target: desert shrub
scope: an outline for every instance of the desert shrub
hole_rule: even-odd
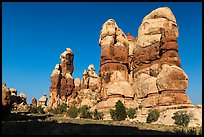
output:
[[[120,100],[116,102],[115,106],[115,110],[111,109],[110,110],[110,114],[112,119],[115,120],[122,121],[120,120],[125,120],[125,119],[127,116],[126,110],[124,109],[126,109],[121,101]]]
[[[45,113],[42,107],[41,106],[33,107],[32,106],[29,108],[29,112],[35,114],[44,114]]]
[[[112,109],[110,109],[109,112],[111,116],[112,120],[117,120],[117,118],[116,111]]]
[[[93,119],[96,120],[102,120],[103,118],[103,113],[97,111],[97,109],[95,109],[93,113]]]
[[[67,107],[66,103],[62,103],[57,109],[58,109],[59,114],[61,114],[67,111]]]
[[[201,127],[198,133],[198,135],[202,135],[202,127]]]
[[[182,128],[175,128],[173,129],[174,133],[176,133],[178,135],[202,135],[202,133],[200,133],[200,129],[198,132],[195,127],[193,127],[191,128],[186,129]]]
[[[76,118],[78,115],[78,108],[74,106],[72,107],[70,107],[67,112],[68,116],[72,118]]]
[[[160,115],[160,112],[158,110],[154,109],[150,109],[146,120],[147,123],[156,122],[158,119]]]
[[[176,133],[178,135],[186,135],[186,130],[185,130],[182,128],[175,128],[173,129],[174,133]]]
[[[141,111],[142,108],[142,105],[140,103],[138,107]]]
[[[57,108],[53,109],[54,108],[50,108],[48,111],[49,113],[54,114],[58,114],[58,112]]]
[[[133,108],[129,108],[131,109],[127,109],[126,114],[127,112],[127,116],[131,119],[134,119],[135,118],[136,110]]]
[[[193,127],[187,130],[187,135],[197,135],[197,131],[196,128]]]
[[[80,107],[79,110],[79,114],[80,118],[92,118],[91,113],[88,111],[90,107],[86,106],[88,105],[84,105]]]
[[[30,113],[34,113],[34,114],[38,113],[36,107],[34,107],[30,106],[29,111]]]
[[[171,118],[175,120],[174,123],[174,124],[184,126],[188,126],[188,125],[190,121],[190,115],[186,113],[188,112],[184,111],[180,110],[182,111],[179,111],[175,112],[173,117]]]
[[[66,103],[62,103],[61,105],[56,108],[52,109],[51,107],[48,111],[49,113],[58,114],[62,114],[66,112],[67,111],[67,107]]]

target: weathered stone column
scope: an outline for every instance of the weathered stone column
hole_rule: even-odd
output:
[[[153,10],[149,15],[145,16],[138,30],[138,34],[135,47],[133,53],[133,74],[134,82],[133,87],[135,92],[136,98],[144,100],[140,103],[145,107],[149,107],[170,105],[179,104],[187,104],[191,103],[188,97],[185,93],[188,83],[188,77],[185,73],[181,68],[181,64],[180,59],[178,55],[178,46],[177,42],[178,36],[178,26],[175,18],[171,10],[167,7],[164,7]]]

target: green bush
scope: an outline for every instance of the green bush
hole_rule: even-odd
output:
[[[110,110],[110,114],[112,119],[115,120],[119,121],[124,120],[125,120],[125,119],[127,116],[126,110],[124,109],[126,109],[121,101],[120,100],[116,102],[115,107],[116,109],[115,110],[111,109]]]
[[[59,115],[60,114],[61,114],[67,111],[67,104],[66,103],[62,103],[58,108]]]
[[[156,122],[158,119],[160,115],[160,112],[158,110],[154,109],[150,109],[146,120],[147,123]]]
[[[187,130],[187,135],[197,135],[197,131],[196,128],[193,127]]]
[[[196,130],[196,128],[194,127],[192,127],[188,129],[180,128],[175,128],[173,129],[174,133],[176,133],[178,135],[202,135],[202,130],[201,132],[202,128],[200,130]]]
[[[35,114],[44,114],[45,113],[42,107],[41,106],[33,107],[32,106],[29,108],[29,112]]]
[[[70,107],[67,112],[68,116],[72,118],[76,118],[78,115],[78,111],[77,107],[73,106],[75,107]]]
[[[188,112],[184,111],[180,110],[180,111],[175,112],[173,117],[171,118],[175,120],[174,123],[174,124],[184,126],[188,126],[188,125],[190,121],[190,115],[186,113]]]
[[[93,119],[96,120],[102,120],[103,118],[103,113],[97,111],[97,109],[95,109],[93,115]]]
[[[135,118],[136,110],[133,108],[131,108],[127,110],[127,115],[130,119],[134,119]]]
[[[186,135],[186,129],[185,131],[182,127],[181,129],[179,128],[175,128],[173,129],[174,133],[176,133],[178,135]]]
[[[54,114],[58,114],[58,112],[57,108],[53,109],[54,108],[50,108],[48,111],[49,113]]]
[[[54,108],[54,109],[51,108],[47,111],[54,114],[62,114],[66,112],[67,112],[67,107],[66,103],[62,103],[58,108]]]
[[[202,127],[201,127],[198,133],[198,135],[202,135]]]
[[[86,106],[88,105],[84,105],[80,107],[79,110],[79,114],[80,118],[92,118],[91,113],[87,110],[91,107]]]

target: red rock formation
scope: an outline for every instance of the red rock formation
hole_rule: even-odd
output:
[[[178,53],[179,48],[177,43],[178,35],[178,26],[175,17],[169,8],[165,7],[156,9],[146,16],[144,18],[138,30],[138,35],[135,39],[129,32],[126,36],[121,29],[117,26],[116,22],[112,19],[107,20],[103,25],[100,34],[99,44],[101,48],[100,68],[98,76],[95,72],[95,68],[92,64],[84,72],[80,84],[80,79],[73,80],[71,75],[74,69],[73,64],[73,58],[74,56],[70,49],[69,49],[60,55],[61,63],[57,64],[51,76],[51,80],[52,84],[50,88],[50,102],[48,106],[59,106],[62,102],[66,102],[69,107],[74,105],[78,107],[84,104],[92,106],[92,110],[97,109],[104,112],[108,112],[111,107],[112,109],[118,100],[122,101],[126,107],[136,108],[140,103],[144,108],[157,107],[161,107],[173,105],[181,105],[185,104],[188,105],[192,103],[185,92],[188,86],[188,77],[185,72],[181,69],[181,62]]]
[[[98,91],[99,89],[99,95],[102,100],[102,101],[92,108],[98,109],[104,111],[109,111],[109,109],[114,107],[115,104],[113,103],[110,104],[111,100],[115,101],[120,100],[125,103],[126,107],[127,106],[132,103],[134,95],[133,93],[134,93],[132,86],[128,83],[129,79],[129,42],[126,36],[122,30],[118,27],[116,23],[113,19],[110,19],[104,23],[100,34],[99,44],[101,47],[101,52],[100,67],[98,84],[99,86]],[[103,104],[106,104],[103,109],[101,106],[105,105]],[[131,47],[133,46],[132,44]]]
[[[84,70],[82,78],[81,85],[82,89],[89,89],[94,90],[98,88],[98,76],[95,71],[95,68],[93,64],[91,64],[88,66],[88,70]]]
[[[52,73],[51,76],[51,80],[52,84],[50,87],[50,98],[48,106],[48,108],[52,108],[53,106],[57,107],[58,106],[62,103],[66,103],[67,101],[67,97],[71,95],[73,91],[74,87],[74,80],[72,76],[74,69],[73,63],[74,55],[71,49],[69,48],[67,48],[60,56],[61,62],[60,64],[56,64],[55,68]]]
[[[36,107],[37,105],[37,100],[34,96],[34,98],[32,98],[31,103],[32,107]]]
[[[5,114],[10,113],[11,107],[11,93],[8,87],[7,88],[5,83],[3,83],[2,86],[2,110],[3,114]]]
[[[129,83],[132,84],[133,84],[133,51],[136,43],[136,39],[130,34],[132,33],[127,33],[129,34],[126,34],[127,39],[129,43],[129,52],[128,61],[128,65],[129,67],[128,66],[129,70]]]
[[[185,73],[181,68],[181,64],[180,59],[178,53],[178,46],[177,42],[178,36],[178,28],[175,17],[169,8],[165,7],[163,8],[159,8],[153,11],[144,18],[140,26],[138,31],[138,35],[133,53],[133,60],[132,64],[133,68],[133,74],[134,82],[133,86],[137,98],[144,99],[141,103],[144,107],[149,107],[169,105],[180,104],[189,104],[191,103],[188,97],[185,93],[188,83],[188,77]]]
[[[26,108],[23,110],[27,111],[28,105],[26,101],[27,98],[25,94],[21,92],[18,96],[17,94],[17,90],[14,88],[9,88],[6,86],[7,85],[3,83],[2,86],[2,107],[4,112],[5,110],[5,113],[10,112],[10,110],[22,110],[22,108]]]
[[[88,89],[88,79],[89,79],[87,70],[84,70],[81,83],[81,88],[84,89]]]
[[[127,81],[128,79],[128,57],[129,49],[128,44],[129,44],[126,36],[121,29],[117,26],[116,22],[112,19],[110,19],[104,23],[101,30],[99,44],[101,47],[101,52],[100,69],[101,85],[101,95],[102,99],[106,100],[107,98],[107,91],[105,87],[109,84],[116,82],[116,81],[111,80],[111,77],[117,77],[117,75],[116,73],[113,72],[118,71],[116,72],[121,73],[121,75],[120,75],[124,81]],[[116,76],[114,76],[115,74],[116,74]]]

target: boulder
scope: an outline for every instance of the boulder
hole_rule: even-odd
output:
[[[186,73],[179,67],[175,66],[172,66],[165,64],[161,66],[163,67],[162,68],[160,73],[158,74],[156,82],[157,86],[159,91],[170,90],[179,90],[183,91],[187,89],[188,85],[188,77]]]

